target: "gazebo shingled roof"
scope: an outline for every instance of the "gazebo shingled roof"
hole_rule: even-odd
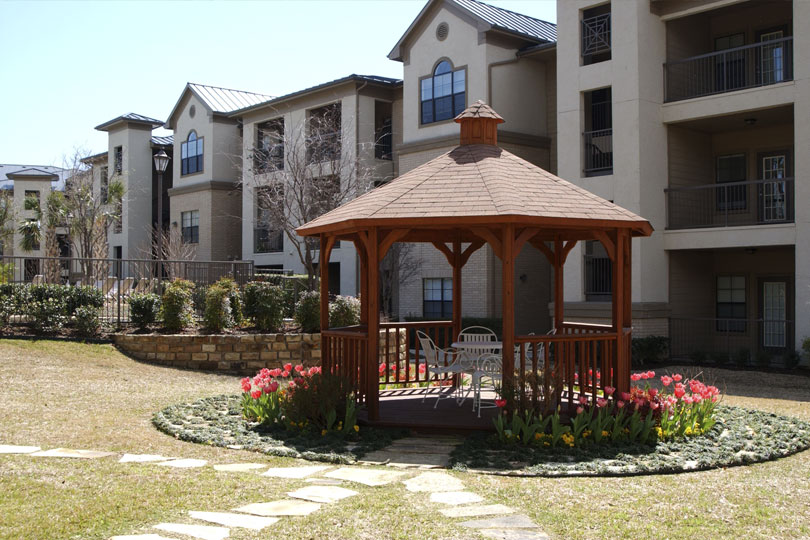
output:
[[[600,361],[603,374],[600,385],[612,384],[620,391],[630,390],[630,343],[632,332],[631,273],[631,237],[652,235],[652,226],[642,217],[546,171],[497,146],[497,125],[505,121],[485,103],[478,101],[455,118],[460,125],[460,146],[296,229],[300,236],[320,236],[319,264],[321,280],[322,363],[326,369],[352,377],[358,401],[366,404],[369,421],[379,420],[379,390],[377,372],[381,345],[389,346],[388,332],[394,324],[398,330],[416,330],[409,325],[426,323],[379,323],[379,263],[395,242],[427,242],[443,253],[452,269],[453,297],[452,337],[461,330],[462,269],[475,251],[487,245],[501,261],[502,351],[504,386],[515,377],[515,367],[524,365],[527,345],[557,350],[553,368],[561,382],[567,382],[570,403],[577,367],[583,370],[586,362],[596,370]],[[612,326],[565,322],[564,317],[563,267],[569,253],[581,240],[601,241],[612,264]],[[515,260],[525,245],[530,245],[545,255],[554,270],[554,336],[516,336],[515,331]],[[360,261],[361,324],[357,328],[329,329],[329,258],[337,239],[354,242]],[[533,371],[550,369],[550,351],[544,366],[533,365]],[[520,351],[520,363],[516,365],[516,345]],[[594,400],[599,390],[594,383],[592,390]],[[534,400],[539,395],[535,377]],[[527,390],[521,386],[521,404]],[[382,358],[388,363],[389,351]],[[381,330],[387,337],[380,341]],[[554,391],[559,399],[559,386]]]

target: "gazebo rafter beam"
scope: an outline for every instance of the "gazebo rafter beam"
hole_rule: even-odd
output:
[[[611,261],[615,261],[615,244],[608,233],[603,231],[598,230],[593,232],[594,237],[601,242],[604,247],[607,254]]]
[[[533,237],[539,232],[539,228],[524,228],[517,237],[515,241],[514,248],[515,256],[519,255],[525,243]]]
[[[380,242],[378,257],[381,262],[393,244],[403,239],[410,231],[410,229],[395,229],[388,232]]]
[[[546,245],[544,240],[539,239],[535,238],[529,241],[532,246],[533,246],[546,256],[549,263],[553,266],[555,263],[555,256],[553,251]]]
[[[444,242],[435,241],[430,243],[445,256],[448,262],[452,266],[454,266],[455,255],[453,252]]]
[[[568,240],[564,245],[561,254],[561,262],[564,264],[566,261],[567,257],[570,252],[577,244],[577,240]]]
[[[487,228],[478,227],[474,228],[471,228],[471,232],[483,239],[488,243],[497,257],[502,258],[502,242],[492,230]]]
[[[460,256],[462,266],[466,265],[466,264],[473,253],[480,249],[486,243],[482,240],[477,240],[477,241],[470,243]]]

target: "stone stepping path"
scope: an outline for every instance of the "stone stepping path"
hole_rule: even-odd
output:
[[[324,477],[337,480],[344,480],[362,484],[373,487],[383,486],[399,479],[407,474],[403,472],[390,471],[375,469],[356,468],[345,467],[325,474]]]
[[[235,512],[242,512],[259,516],[269,517],[286,516],[306,516],[320,509],[321,504],[305,501],[278,500],[264,503],[256,503],[250,504],[234,509]]]
[[[250,472],[255,471],[259,469],[267,468],[267,464],[253,463],[235,463],[231,464],[226,464],[214,465],[213,467],[216,471],[229,472]]]
[[[35,452],[28,455],[39,457],[52,457],[69,458],[92,459],[107,457],[115,454],[112,452],[105,452],[89,450],[79,450],[62,448],[48,450]]]
[[[491,505],[487,505],[465,506],[440,509],[440,512],[446,517],[454,518],[477,517],[492,515],[498,515],[513,514],[514,510],[507,506],[500,504],[495,504]]]
[[[331,468],[331,466],[300,466],[296,467],[289,467],[271,468],[264,472],[263,476],[291,479],[302,479],[304,478]]]
[[[39,452],[42,448],[35,446],[27,446],[5,445],[0,445],[0,454],[31,454],[35,452]]]
[[[311,485],[299,489],[295,491],[286,493],[289,497],[306,500],[317,503],[325,503],[329,504],[334,503],[346,498],[358,495],[358,492],[348,489],[336,486],[327,486]]]
[[[279,518],[271,517],[265,517],[243,514],[220,512],[189,511],[189,516],[194,519],[214,523],[228,527],[243,528],[254,530],[261,530],[279,521]]]
[[[464,488],[463,483],[454,476],[444,472],[426,472],[404,481],[407,490],[413,492],[443,492],[462,491]]]
[[[195,459],[177,459],[169,461],[157,462],[154,465],[163,466],[177,468],[197,468],[205,466],[207,464],[207,460]]]
[[[168,532],[180,534],[193,537],[202,540],[223,540],[230,535],[230,529],[223,527],[205,525],[193,525],[174,523],[162,523],[154,526],[154,528]]]
[[[430,502],[439,503],[450,505],[461,505],[481,502],[485,499],[475,493],[463,491],[454,491],[450,492],[433,492],[430,496]]]
[[[449,465],[449,455],[461,442],[461,438],[448,436],[415,436],[395,440],[391,445],[380,450],[367,454],[360,463],[379,465],[385,465],[398,468],[417,468],[422,469],[445,468]]]
[[[123,535],[111,537],[111,540],[177,540],[174,538],[170,538],[166,537],[156,534],[139,534],[137,535]]]
[[[176,460],[176,458],[169,457],[165,457],[161,455],[147,454],[130,454],[126,453],[119,459],[119,463],[143,463]]]

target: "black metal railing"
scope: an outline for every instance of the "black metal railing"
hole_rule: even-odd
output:
[[[340,131],[326,133],[318,133],[311,136],[306,139],[306,154],[308,163],[316,163],[339,160],[341,155],[341,135]]]
[[[779,83],[793,79],[793,37],[785,37],[701,55],[685,59],[664,63],[665,89],[665,101],[669,102]]]
[[[774,179],[720,183],[691,186],[665,188],[665,194],[667,205],[667,229],[673,230],[680,229],[758,225],[780,223],[789,223],[794,221],[794,178]]]
[[[581,53],[585,64],[589,64],[600,60],[598,55],[605,55],[611,51],[611,18],[610,13],[606,13],[583,19],[581,23],[582,36]]]
[[[583,133],[584,149],[584,172],[588,175],[611,174],[613,167],[612,129],[603,129],[595,131],[587,131]]]
[[[781,365],[785,356],[794,350],[794,321],[786,320],[695,318],[685,318],[673,317],[669,320],[670,358],[677,361],[690,361],[700,364],[735,364],[742,367],[752,365]]]
[[[585,267],[585,290],[586,300],[595,301],[610,300],[612,293],[612,264],[610,258],[606,257],[591,255],[584,255]]]
[[[283,251],[283,241],[284,235],[283,231],[278,231],[265,228],[256,228],[254,231],[254,253],[271,253]]]
[[[196,320],[202,320],[205,294],[208,287],[223,277],[231,277],[241,286],[254,279],[254,261],[204,261],[133,259],[62,258],[14,256],[14,257],[0,256],[0,283],[53,284],[76,286],[90,286],[100,290],[104,298],[104,305],[98,310],[102,323],[112,326],[121,326],[130,323],[129,300],[133,294],[142,293],[160,294],[165,283],[174,279],[186,279],[196,284],[193,294]],[[11,323],[25,323],[25,313],[11,313]]]

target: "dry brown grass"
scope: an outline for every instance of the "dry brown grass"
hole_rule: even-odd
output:
[[[741,538],[810,538],[810,463],[807,452],[779,461],[752,466],[680,475],[597,479],[517,479],[457,473],[468,487],[493,502],[507,503],[528,514],[555,538]],[[0,341],[0,443],[81,448],[202,458],[214,463],[249,461],[288,466],[297,462],[248,452],[183,443],[159,432],[150,424],[152,413],[170,404],[238,390],[238,377],[191,372],[139,363],[120,354],[109,346],[53,342]],[[146,531],[150,524],[182,518],[187,510],[225,510],[251,502],[272,500],[304,484],[247,474],[219,473],[210,469],[176,470],[148,465],[122,465],[110,458],[87,461],[0,455],[0,538],[29,539],[106,538],[112,535]],[[330,539],[357,538],[377,539],[398,538],[450,539],[475,537],[472,533],[441,517],[420,497],[395,484],[382,488],[354,488],[362,493],[304,518],[284,519],[272,530],[277,537]],[[810,419],[810,378],[717,370],[706,370],[704,376],[726,390],[726,403]],[[234,529],[231,537],[238,540],[268,536]]]

